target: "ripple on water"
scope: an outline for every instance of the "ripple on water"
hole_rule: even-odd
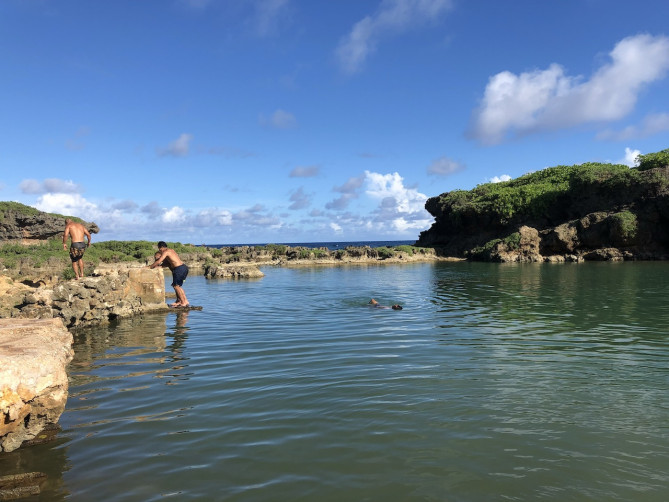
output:
[[[114,500],[156,500],[166,498],[202,500],[488,500],[501,498],[523,500],[662,500],[668,483],[665,461],[669,448],[665,424],[669,413],[666,325],[663,307],[644,291],[663,291],[661,270],[643,267],[625,271],[618,283],[598,267],[512,267],[459,263],[455,264],[291,270],[269,268],[263,281],[208,281],[195,275],[186,281],[190,301],[206,306],[202,312],[148,316],[76,333],[75,358],[70,367],[71,392],[59,444],[40,450],[40,462],[47,462],[64,489],[48,488],[52,500]],[[372,296],[384,304],[403,303],[403,312],[366,307]],[[615,308],[597,309],[602,301]]]

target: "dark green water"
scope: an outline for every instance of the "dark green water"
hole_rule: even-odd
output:
[[[141,501],[158,500],[311,501],[666,500],[669,492],[669,263],[522,265],[455,263],[308,269],[265,269],[266,277],[259,281],[218,282],[190,276],[185,285],[191,303],[205,306],[201,312],[147,316],[75,334],[76,357],[70,366],[70,397],[57,441],[0,456],[0,473],[42,471],[50,475],[40,500],[106,500]],[[384,304],[403,303],[403,311],[372,309],[365,305],[372,296]]]

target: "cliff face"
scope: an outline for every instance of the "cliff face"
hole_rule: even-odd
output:
[[[445,193],[429,199],[425,207],[436,219],[431,228],[421,233],[417,245],[435,247],[440,254],[492,261],[563,261],[636,259],[669,259],[669,166],[641,171],[617,166],[601,169],[593,165],[553,168],[527,176],[530,181],[518,180],[492,186],[484,185],[468,192],[461,191]]]
[[[0,242],[18,242],[24,244],[31,244],[53,238],[62,235],[65,227],[65,216],[42,212],[21,203],[0,203]],[[82,221],[73,217],[69,217],[75,221],[79,221],[88,229],[91,234],[98,233],[99,229],[95,223]]]

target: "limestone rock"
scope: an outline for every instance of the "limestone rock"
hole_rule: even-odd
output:
[[[68,392],[68,380],[65,367],[73,356],[72,344],[73,338],[60,319],[0,319],[0,451],[12,451],[20,446],[22,442],[33,438],[49,424],[55,424],[64,410]]]
[[[219,278],[234,279],[258,278],[265,277],[263,273],[257,266],[252,264],[246,265],[232,265],[210,264],[204,265],[204,276],[209,279]]]

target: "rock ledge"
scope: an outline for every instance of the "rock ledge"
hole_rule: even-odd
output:
[[[60,319],[0,319],[0,451],[10,452],[16,449],[25,441],[34,438],[47,426],[57,422],[65,407],[68,393],[68,380],[65,367],[73,357],[72,343],[73,338]]]

